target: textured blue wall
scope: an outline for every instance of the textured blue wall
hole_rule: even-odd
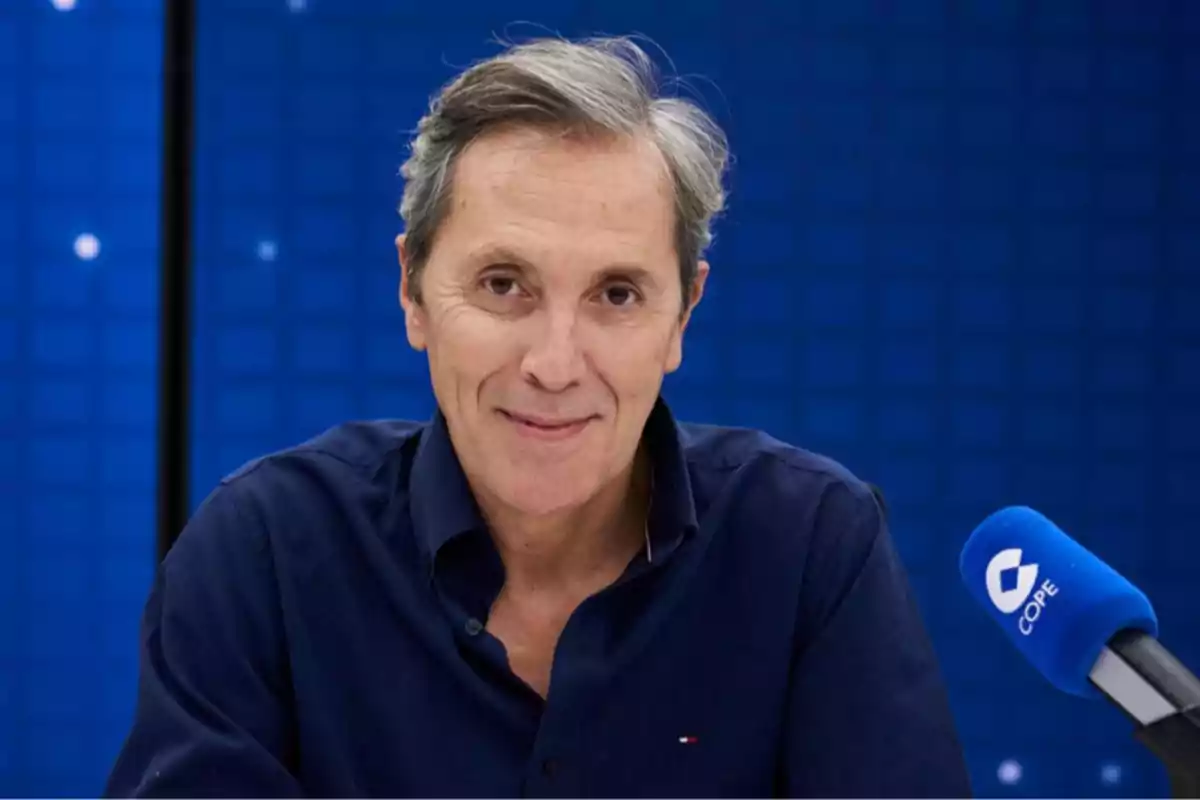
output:
[[[425,416],[431,408],[423,359],[408,351],[395,301],[398,170],[406,137],[436,85],[473,59],[495,51],[485,40],[521,19],[568,34],[642,31],[663,46],[730,130],[736,155],[731,212],[718,229],[713,278],[668,397],[687,418],[753,425],[838,458],[889,493],[895,530],[942,657],[980,794],[1018,796],[1147,796],[1167,791],[1155,764],[1132,744],[1116,711],[1058,695],[1021,661],[960,589],[954,563],[963,538],[988,510],[1015,501],[1037,506],[1147,590],[1159,610],[1165,643],[1200,668],[1200,600],[1187,577],[1200,552],[1190,521],[1200,509],[1200,7],[1186,0],[944,0],[822,0],[818,2],[461,2],[448,6],[376,0],[202,0],[198,17],[194,501],[240,462],[354,416]],[[152,565],[154,385],[161,2],[82,0],[67,14],[37,0],[0,4],[0,794],[95,794],[129,717],[137,620]],[[81,232],[99,237],[99,257],[81,261],[71,250]]]
[[[154,564],[154,465],[160,130],[161,5],[153,0],[79,1],[74,10],[61,12],[44,0],[5,0],[0,5],[0,795],[97,794],[131,716],[136,665],[136,628]]]
[[[459,2],[452,5],[309,0],[205,5],[200,21],[196,499],[243,459],[304,438],[347,416],[424,416],[430,409],[424,362],[407,351],[395,298],[396,173],[405,139],[435,87],[470,60],[494,51],[485,40],[514,20],[532,20],[565,34],[642,31],[661,44],[693,82],[730,131],[736,155],[731,212],[719,229],[711,284],[668,396],[687,417],[761,426],[788,440],[833,455],[884,487],[894,508],[894,526],[944,662],[978,788],[984,795],[1155,795],[1167,789],[1153,762],[1133,745],[1118,713],[1056,694],[1008,646],[959,587],[955,559],[964,537],[988,511],[1013,501],[1036,505],[1150,592],[1161,614],[1165,642],[1200,666],[1200,601],[1185,572],[1200,555],[1189,521],[1200,503],[1200,36],[1200,4],[1185,2],[846,2]]]

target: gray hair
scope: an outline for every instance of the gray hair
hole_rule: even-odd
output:
[[[658,73],[649,55],[627,36],[570,41],[549,37],[510,47],[495,57],[475,64],[443,87],[418,125],[410,155],[400,171],[406,182],[399,211],[405,223],[411,293],[419,303],[418,276],[429,256],[436,233],[450,207],[449,196],[455,162],[468,145],[485,132],[516,124],[592,134],[649,135],[664,157],[673,183],[676,211],[675,239],[685,311],[701,257],[712,240],[711,222],[726,204],[722,179],[730,156],[726,136],[712,118],[687,99],[661,95]]]

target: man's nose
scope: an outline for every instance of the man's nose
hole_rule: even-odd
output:
[[[583,351],[578,340],[578,317],[573,311],[546,312],[541,324],[534,327],[530,343],[522,362],[522,374],[531,382],[548,391],[561,392],[577,384],[583,377],[586,367]]]

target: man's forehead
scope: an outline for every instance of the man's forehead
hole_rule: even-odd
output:
[[[458,159],[453,180],[464,203],[470,199],[467,195],[518,196],[534,193],[552,193],[557,189],[579,195],[580,190],[593,197],[609,197],[614,202],[635,202],[648,203],[670,198],[670,172],[661,153],[655,145],[643,136],[590,135],[586,136],[527,128],[518,128],[494,132],[481,137],[467,147]]]
[[[444,222],[443,235],[453,241],[452,249],[469,264],[505,263],[532,269],[547,269],[561,262],[571,263],[571,272],[658,270],[660,262],[673,265],[675,255],[673,196],[657,165],[656,158],[632,143],[570,139],[537,131],[519,130],[490,136],[464,151],[454,175],[449,216]]]

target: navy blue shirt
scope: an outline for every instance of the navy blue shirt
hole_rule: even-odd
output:
[[[971,789],[935,657],[872,489],[831,461],[749,430],[677,423],[660,402],[644,433],[655,473],[647,549],[634,558],[623,577],[579,606],[560,635],[545,701],[510,671],[502,644],[483,627],[505,577],[440,417],[425,425],[393,421],[345,424],[301,446],[253,462],[227,478],[202,504],[159,569],[144,615],[136,720],[106,787],[110,795],[517,796],[965,796]]]

